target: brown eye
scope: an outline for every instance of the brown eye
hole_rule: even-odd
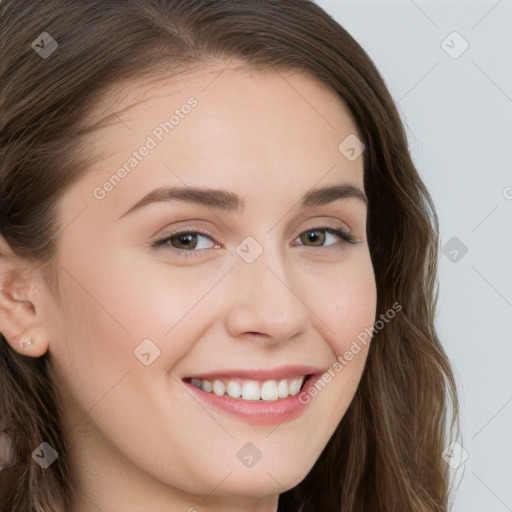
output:
[[[151,245],[156,248],[163,248],[166,250],[173,251],[179,255],[197,255],[203,253],[204,250],[220,247],[212,238],[209,234],[197,231],[179,231],[165,234],[160,238],[156,240]]]
[[[172,246],[179,249],[194,249],[197,244],[197,238],[198,238],[196,233],[179,233],[179,234],[172,236],[167,239],[170,241],[177,241],[178,246],[174,243],[171,243]]]
[[[299,237],[301,242],[300,245],[312,247],[328,247],[337,245],[346,243],[355,244],[357,243],[350,233],[343,230],[325,227],[320,228],[310,229],[302,233]],[[335,241],[326,245],[324,244],[330,238],[337,238],[340,240],[338,244]]]
[[[303,244],[306,245],[310,242],[315,246],[322,246],[324,242],[326,237],[325,233],[321,230],[312,230],[304,232],[300,235],[300,239]]]

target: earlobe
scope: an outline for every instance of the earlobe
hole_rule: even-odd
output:
[[[12,348],[14,350],[21,354],[36,357],[44,355],[48,348],[48,344],[43,333],[38,326],[39,317],[32,303],[17,294],[18,299],[13,297],[15,294],[10,293],[8,288],[2,290],[0,294],[0,331]]]
[[[41,313],[35,306],[33,302],[33,287],[30,276],[29,268],[23,265],[6,244],[0,236],[0,332],[15,352],[34,357],[41,357],[48,349],[48,343],[41,322]]]
[[[33,344],[34,341],[33,340],[32,336],[28,335],[23,335],[18,341],[21,352],[22,351],[27,347]]]
[[[48,345],[42,336],[37,337],[36,335],[27,333],[18,338],[17,343],[17,347],[13,347],[16,351],[24,355],[35,357],[39,357],[43,355],[47,352]]]

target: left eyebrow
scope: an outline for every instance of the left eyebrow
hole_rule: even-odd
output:
[[[159,187],[150,192],[126,211],[119,219],[149,204],[179,201],[198,204],[212,207],[227,211],[235,211],[242,212],[245,205],[244,199],[230,191],[200,187],[179,187]],[[367,205],[368,200],[364,192],[352,184],[345,183],[337,185],[314,189],[306,193],[301,199],[300,209],[324,205],[340,199],[351,198],[359,199]]]

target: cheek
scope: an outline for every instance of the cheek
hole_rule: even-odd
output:
[[[323,422],[329,433],[333,432],[346,412],[357,390],[365,365],[371,341],[371,328],[375,322],[377,294],[373,268],[369,257],[361,260],[348,271],[342,271],[330,275],[331,279],[325,279],[323,289],[316,288],[316,292],[308,296],[309,303],[316,305],[315,312],[321,320],[318,325],[331,351],[332,363],[320,378],[313,389],[303,396],[304,404],[314,399],[314,406],[317,410],[313,417],[323,416]]]
[[[94,245],[90,248],[77,242],[75,246],[68,247],[62,259],[62,271],[60,277],[62,296],[56,316],[60,321],[61,328],[50,347],[55,372],[86,409],[90,407],[120,378],[138,362],[133,353],[134,348],[143,339],[135,328],[144,319],[137,314],[140,300],[130,282],[135,274],[127,272],[122,260],[115,261],[115,255],[109,255],[108,251],[93,251]]]
[[[119,251],[103,261],[93,273],[90,266],[81,269],[81,278],[94,293],[94,301],[70,282],[70,294],[78,295],[80,299],[74,310],[84,310],[88,317],[86,324],[95,326],[89,335],[96,345],[98,352],[111,359],[114,365],[141,364],[137,357],[140,347],[149,348],[153,368],[162,368],[169,371],[208,327],[208,322],[200,322],[197,318],[206,318],[207,312],[212,310],[209,303],[209,293],[229,270],[229,264],[219,267],[191,266],[173,267],[160,261],[156,262],[146,256],[138,258],[128,251]]]
[[[308,293],[308,303],[312,305],[313,310],[324,323],[322,331],[336,356],[342,355],[346,352],[361,333],[365,333],[375,322],[377,298],[377,293],[374,273],[369,254],[365,254],[346,267],[340,266],[338,271],[329,273],[323,280],[317,280],[315,286],[310,288],[312,292]],[[322,286],[318,286],[321,281]]]
[[[376,282],[369,253],[364,253],[344,265],[340,265],[336,270],[309,278],[303,284],[309,293],[303,295],[305,302],[315,314],[317,328],[325,340],[330,350],[332,363],[328,369],[321,377],[315,389],[303,399],[307,401],[318,395],[323,396],[314,406],[321,407],[330,404],[323,412],[319,410],[317,414],[324,414],[327,409],[330,425],[334,429],[347,409],[357,389],[365,364],[371,340],[371,329],[375,322],[377,298]]]
[[[111,291],[101,288],[96,281],[99,275],[89,276],[77,273],[67,274],[62,278],[63,298],[60,310],[58,314],[63,325],[50,348],[52,358],[64,371],[69,372],[72,382],[88,382],[83,389],[87,390],[95,386],[104,387],[123,369],[128,369],[132,363],[132,346],[134,338],[130,325],[120,313],[115,295]],[[92,375],[96,384],[89,381]]]

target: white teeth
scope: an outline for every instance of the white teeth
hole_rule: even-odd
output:
[[[191,383],[198,387],[201,387],[202,383],[203,382],[199,379],[197,379],[193,378],[192,380],[191,378]]]
[[[246,400],[259,400],[261,397],[260,386],[258,382],[254,381],[245,381],[242,388],[242,398]]]
[[[227,394],[232,397],[234,398],[238,398],[242,395],[242,391],[241,387],[239,383],[235,381],[231,381],[228,383],[227,390]]]
[[[289,386],[289,394],[293,396],[299,393],[301,387],[304,379],[303,378],[299,378],[291,381],[291,383]]]
[[[271,380],[265,382],[261,387],[261,398],[264,400],[277,400],[279,397],[278,393],[277,384],[275,380]]]
[[[269,401],[274,401],[298,394],[306,377],[302,376],[291,380],[283,379],[278,381],[274,380],[269,380],[262,382],[253,380],[233,379],[216,379],[212,382],[195,378],[191,379],[192,384],[206,392],[212,392],[219,396],[227,395],[233,398],[251,401],[256,401],[260,400]]]
[[[279,398],[285,398],[289,395],[288,388],[288,383],[286,379],[281,379],[278,385],[278,394]]]
[[[221,396],[223,396],[225,393],[226,388],[222,381],[218,380],[215,380],[213,383],[213,391],[216,395]]]

